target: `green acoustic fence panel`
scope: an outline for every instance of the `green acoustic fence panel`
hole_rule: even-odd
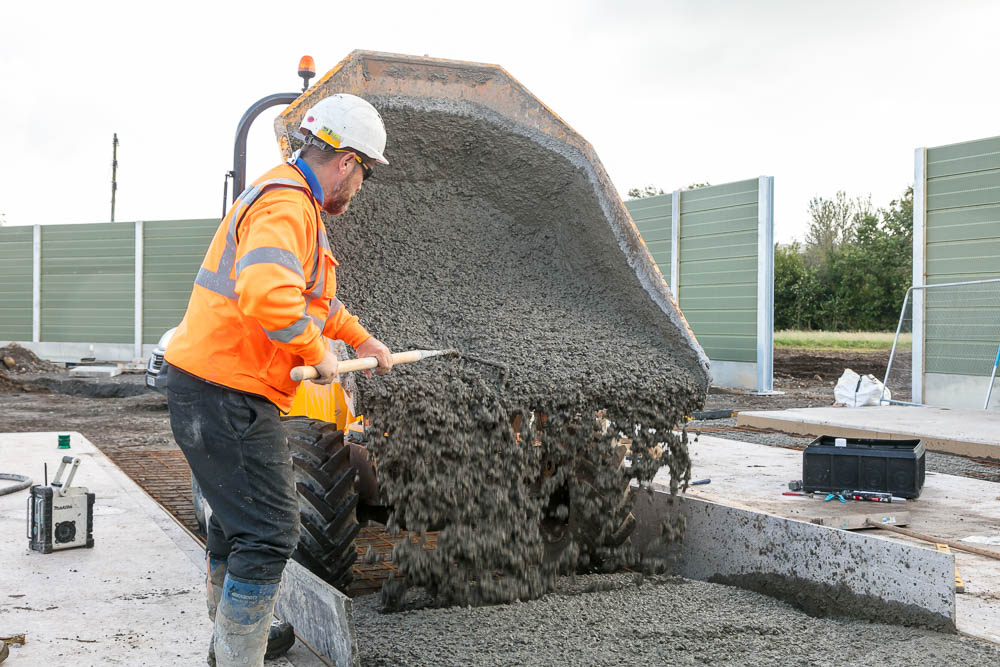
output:
[[[680,192],[679,287],[679,305],[704,350],[711,360],[755,363],[757,359],[758,210],[759,179],[738,182]]]
[[[179,323],[186,309],[195,277],[220,221],[216,219],[200,219],[145,222],[143,231],[144,241],[143,266],[143,343],[155,344],[163,333]]]
[[[135,223],[101,223],[93,224],[42,226],[41,231],[41,340],[49,342],[133,343],[134,339],[134,305]]]
[[[0,340],[32,341],[32,306],[33,228],[29,226],[0,228]]]
[[[669,285],[670,279],[672,224],[672,194],[667,194],[625,202],[625,205],[664,279]]]
[[[925,276],[926,284],[936,284],[1000,278],[1000,137],[986,139],[928,149],[926,153]],[[927,292],[925,311],[925,372],[989,376],[997,345],[1000,341],[1000,300],[997,296],[997,286],[981,287],[970,286],[959,289],[947,288],[947,298],[936,298],[934,289]]]

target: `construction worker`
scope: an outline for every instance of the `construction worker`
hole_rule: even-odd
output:
[[[338,363],[325,338],[339,339],[354,347],[358,357],[373,356],[378,360],[377,374],[387,373],[392,365],[389,348],[370,335],[336,297],[336,260],[331,251],[319,211],[335,216],[344,213],[377,163],[388,164],[383,154],[387,137],[381,117],[370,103],[354,95],[338,94],[322,100],[306,112],[300,128],[305,137],[304,145],[288,162],[268,171],[242,194],[221,222],[199,271],[184,319],[169,342],[165,356],[169,365],[167,391],[172,430],[212,511],[207,530],[207,605],[216,630],[207,662],[222,665],[261,665],[265,656],[280,655],[295,642],[289,626],[272,628],[272,613],[282,572],[299,539],[299,514],[290,454],[279,414],[290,409],[297,384],[289,378],[292,367],[311,364],[319,372],[318,384],[330,384],[337,376]]]

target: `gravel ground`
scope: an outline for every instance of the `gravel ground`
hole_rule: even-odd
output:
[[[362,665],[634,665],[743,664],[766,665],[1000,665],[1000,647],[955,635],[838,618],[813,618],[773,598],[725,586],[676,578],[643,580],[633,573],[560,579],[556,591],[539,600],[487,607],[416,608],[404,613],[380,614],[376,595],[354,600]],[[428,600],[417,591],[410,591],[407,602],[412,608]]]

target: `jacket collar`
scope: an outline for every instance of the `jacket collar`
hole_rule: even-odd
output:
[[[315,174],[304,158],[300,157],[299,151],[296,151],[288,161],[288,164],[298,171],[302,175],[310,189],[312,195],[322,208],[324,202],[324,192]]]

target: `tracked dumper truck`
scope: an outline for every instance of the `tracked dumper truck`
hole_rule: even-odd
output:
[[[343,216],[324,218],[333,251],[340,264],[338,295],[372,332],[396,351],[411,347],[456,347],[512,366],[529,363],[518,351],[497,352],[484,331],[499,324],[500,338],[508,338],[502,323],[520,308],[503,299],[455,314],[454,299],[475,301],[493,277],[507,269],[489,266],[491,251],[483,247],[527,248],[510,263],[524,313],[543,311],[557,314],[550,335],[568,336],[567,358],[582,352],[573,342],[572,317],[598,321],[599,333],[580,332],[595,348],[642,351],[662,343],[672,350],[677,385],[704,398],[708,384],[708,362],[610,180],[590,145],[500,66],[355,50],[286,108],[274,122],[278,143],[285,159],[302,144],[298,130],[304,111],[329,94],[347,92],[366,98],[380,111],[387,125],[389,166],[379,169]],[[387,522],[393,509],[383,489],[398,466],[387,471],[371,450],[366,423],[386,429],[365,399],[365,389],[401,373],[396,369],[390,375],[370,380],[344,375],[339,383],[322,386],[303,381],[285,423],[296,472],[302,523],[301,539],[293,558],[332,585],[346,592],[358,556],[354,543],[361,521]],[[595,551],[627,544],[634,523],[627,475],[610,493],[600,517],[573,504],[593,501],[593,465],[627,466],[629,445],[641,431],[628,432],[601,409],[593,416],[602,452],[540,458],[533,492],[546,494],[540,527],[547,559],[560,559],[567,549]],[[513,415],[509,427],[521,447],[531,447],[545,430],[546,414],[538,411]],[[530,255],[538,248],[582,245],[575,255],[542,249],[552,264],[538,267]],[[555,347],[544,332],[524,338],[519,349]],[[451,233],[468,234],[461,249],[446,243]],[[469,225],[472,218],[489,222],[455,232],[455,225]],[[442,363],[439,373],[448,373],[446,362],[424,361],[406,368]],[[420,462],[412,461],[405,474],[419,476]],[[348,358],[343,343],[329,341],[342,358]],[[195,491],[199,520],[204,521],[203,504]],[[385,223],[373,232],[373,219]],[[572,297],[584,306],[566,305]],[[585,310],[594,299],[594,315]]]

